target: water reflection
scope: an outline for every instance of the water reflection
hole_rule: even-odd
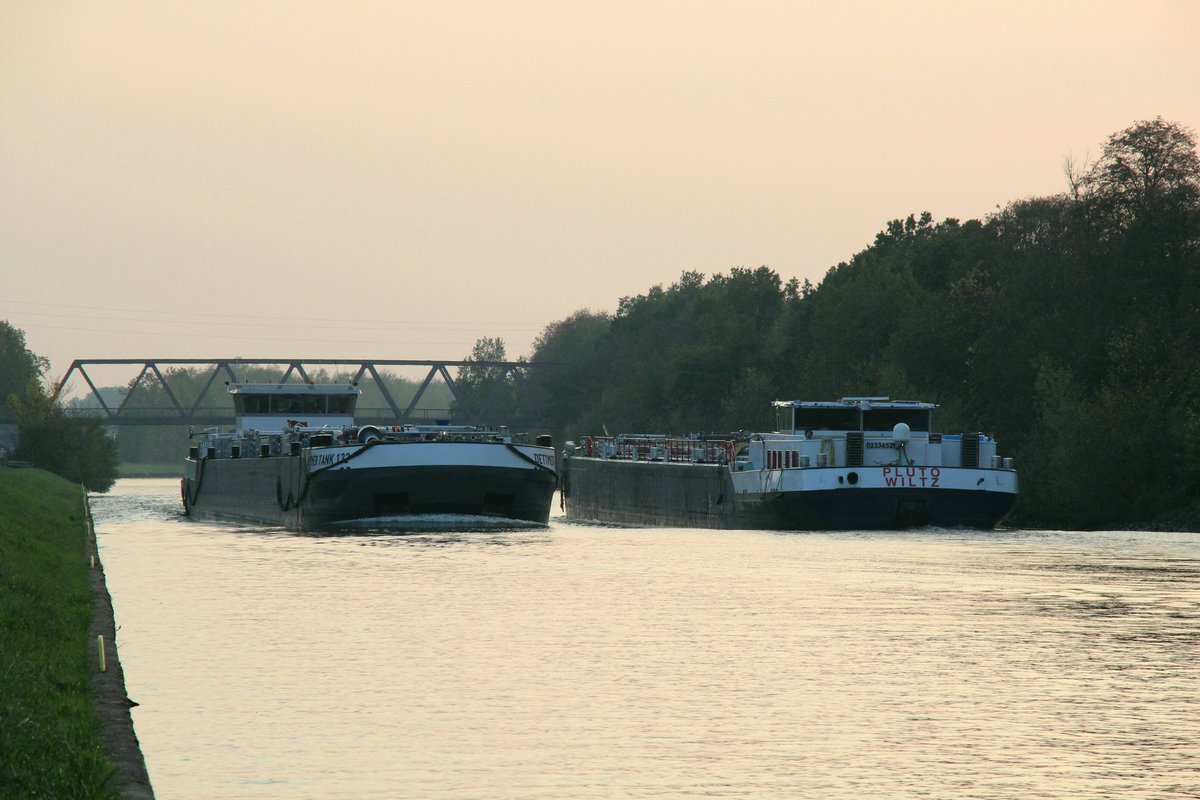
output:
[[[552,523],[549,528],[318,536],[187,522],[176,514],[177,485],[121,485],[113,496],[94,498],[100,542],[121,629],[121,655],[150,772],[159,798],[395,798],[821,797],[1156,798],[1200,795],[1200,542],[1193,534],[923,531],[816,534],[630,529]]]

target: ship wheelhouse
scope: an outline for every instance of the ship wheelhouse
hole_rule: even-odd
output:
[[[250,430],[280,431],[299,422],[306,427],[340,426],[353,424],[357,401],[362,391],[350,384],[265,384],[241,383],[230,386],[229,392],[234,404],[237,434],[243,434]]]
[[[912,432],[929,433],[932,429],[932,410],[937,406],[931,403],[908,401],[893,401],[883,397],[847,397],[837,402],[776,401],[775,405],[776,412],[776,434],[806,434],[810,437],[817,432],[877,432],[890,433],[902,422]]]
[[[773,404],[776,414],[776,428],[774,432],[752,437],[743,459],[739,458],[738,469],[788,469],[814,467],[916,467],[1011,468],[1011,459],[1002,459],[997,455],[995,439],[977,432],[943,434],[932,431],[932,413],[937,404],[914,401],[894,401],[884,397],[848,397],[835,401],[777,401]]]

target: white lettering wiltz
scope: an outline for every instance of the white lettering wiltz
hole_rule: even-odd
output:
[[[349,458],[350,452],[344,451],[336,453],[316,453],[311,456],[310,469],[315,469],[320,468],[345,461]]]
[[[939,488],[940,467],[908,466],[906,467],[883,467],[883,478],[886,486]]]

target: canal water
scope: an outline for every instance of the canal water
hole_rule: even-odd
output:
[[[99,544],[117,617],[119,652],[150,777],[159,800],[286,798],[1147,798],[1200,797],[1200,534],[929,531],[794,534],[587,527],[555,521],[547,528],[321,536],[195,523],[181,517],[176,480],[123,480],[108,494],[91,497]]]

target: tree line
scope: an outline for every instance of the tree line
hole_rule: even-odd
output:
[[[581,310],[547,327],[535,343],[532,360],[561,366],[531,372],[532,392],[562,439],[608,430],[683,432],[770,429],[769,404],[773,399],[832,399],[853,394],[937,401],[939,430],[992,432],[1020,467],[1022,491],[1015,518],[1027,524],[1073,527],[1131,524],[1195,506],[1200,488],[1200,167],[1194,132],[1157,117],[1111,135],[1094,164],[1066,164],[1066,189],[1060,194],[1016,200],[983,220],[934,219],[928,212],[890,221],[867,249],[830,269],[819,285],[783,279],[769,267],[739,268],[709,277],[685,271],[674,284],[621,300],[614,314]]]

